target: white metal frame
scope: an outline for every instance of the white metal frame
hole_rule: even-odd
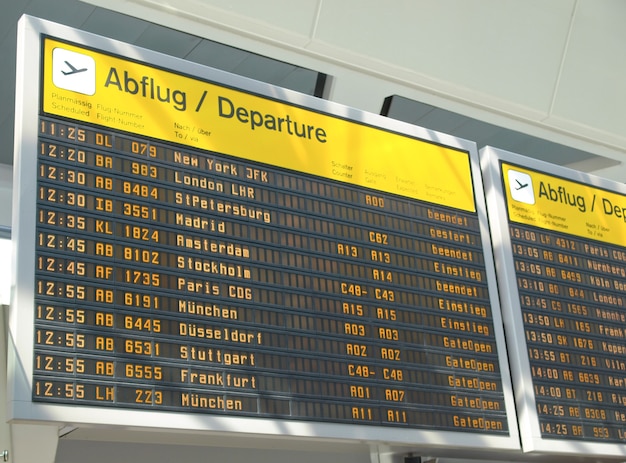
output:
[[[518,414],[522,447],[525,452],[537,452],[563,455],[621,457],[626,457],[626,444],[591,442],[572,439],[550,438],[543,438],[541,433],[525,332],[509,229],[509,224],[500,161],[506,162],[576,182],[626,195],[626,186],[615,182],[563,167],[491,147],[485,147],[480,152],[493,245],[500,289],[501,307],[505,325],[508,349]]]
[[[240,77],[35,18],[24,16],[19,27],[15,161],[13,235],[15,239],[15,258],[13,263],[12,306],[9,331],[10,385],[8,393],[10,403],[9,415],[13,422],[43,422],[69,426],[106,428],[111,426],[128,428],[254,435],[270,438],[280,436],[368,443],[406,449],[424,448],[457,451],[465,449],[519,453],[520,447],[516,416],[496,284],[477,149],[474,143],[431,131]],[[34,264],[36,179],[38,119],[42,34],[129,58],[261,95],[281,99],[293,104],[361,123],[422,139],[469,152],[478,215],[480,223],[493,316],[509,431],[509,436],[489,436],[479,433],[449,432],[360,425],[351,425],[161,412],[46,404],[31,401],[34,311]]]

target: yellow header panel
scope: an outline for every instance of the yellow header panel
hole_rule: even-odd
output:
[[[46,38],[44,50],[43,109],[47,113],[97,124],[196,148],[218,152],[454,208],[474,212],[475,208],[469,157],[467,153],[295,106],[286,103],[213,84],[197,79]]]
[[[551,230],[622,246],[626,246],[626,196],[591,186],[548,175],[516,166],[503,163],[502,170],[510,221],[531,225]]]

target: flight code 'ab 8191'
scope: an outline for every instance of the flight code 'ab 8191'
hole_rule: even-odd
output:
[[[44,117],[40,123],[38,149],[34,400],[252,416],[264,416],[504,434],[508,429],[477,214],[456,210],[228,156],[171,145],[118,132]]]

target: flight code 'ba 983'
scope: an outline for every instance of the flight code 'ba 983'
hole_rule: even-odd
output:
[[[70,403],[101,404],[167,410],[312,419],[339,422],[418,427],[503,435],[508,432],[489,298],[478,214],[449,210],[376,191],[207,152],[134,137],[124,133],[42,118],[38,145],[35,278],[35,340],[33,394],[36,400]]]

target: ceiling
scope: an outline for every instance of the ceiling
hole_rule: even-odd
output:
[[[292,65],[208,40],[75,0],[3,0],[3,13],[0,17],[0,58],[4,64],[0,73],[0,96],[4,102],[14,102],[15,84],[15,57],[17,21],[22,14],[29,14],[154,50],[308,94],[320,94],[319,83],[324,76],[316,71]],[[594,167],[608,167],[619,163],[617,161],[475,119],[421,102],[391,94],[381,111],[387,116],[424,127],[474,141],[481,147],[489,145],[562,165],[580,164],[593,159]],[[13,156],[13,104],[0,104],[0,164],[12,165]]]
[[[617,161],[599,156],[580,150],[492,124],[426,104],[398,96],[393,96],[388,99],[388,108],[385,108],[385,114],[396,119],[449,134],[476,142],[479,149],[485,146],[492,146],[560,165],[581,165],[593,159],[595,165],[605,167],[618,164]]]
[[[3,101],[11,101],[11,104],[0,105],[0,164],[13,164],[13,130],[15,86],[15,57],[17,26],[18,19],[23,14],[32,15],[153,50],[279,86],[314,96],[324,76],[317,72],[218,43],[105,9],[83,3],[77,0],[11,0],[10,4],[0,17],[0,60],[5,64],[0,71],[0,94]]]

